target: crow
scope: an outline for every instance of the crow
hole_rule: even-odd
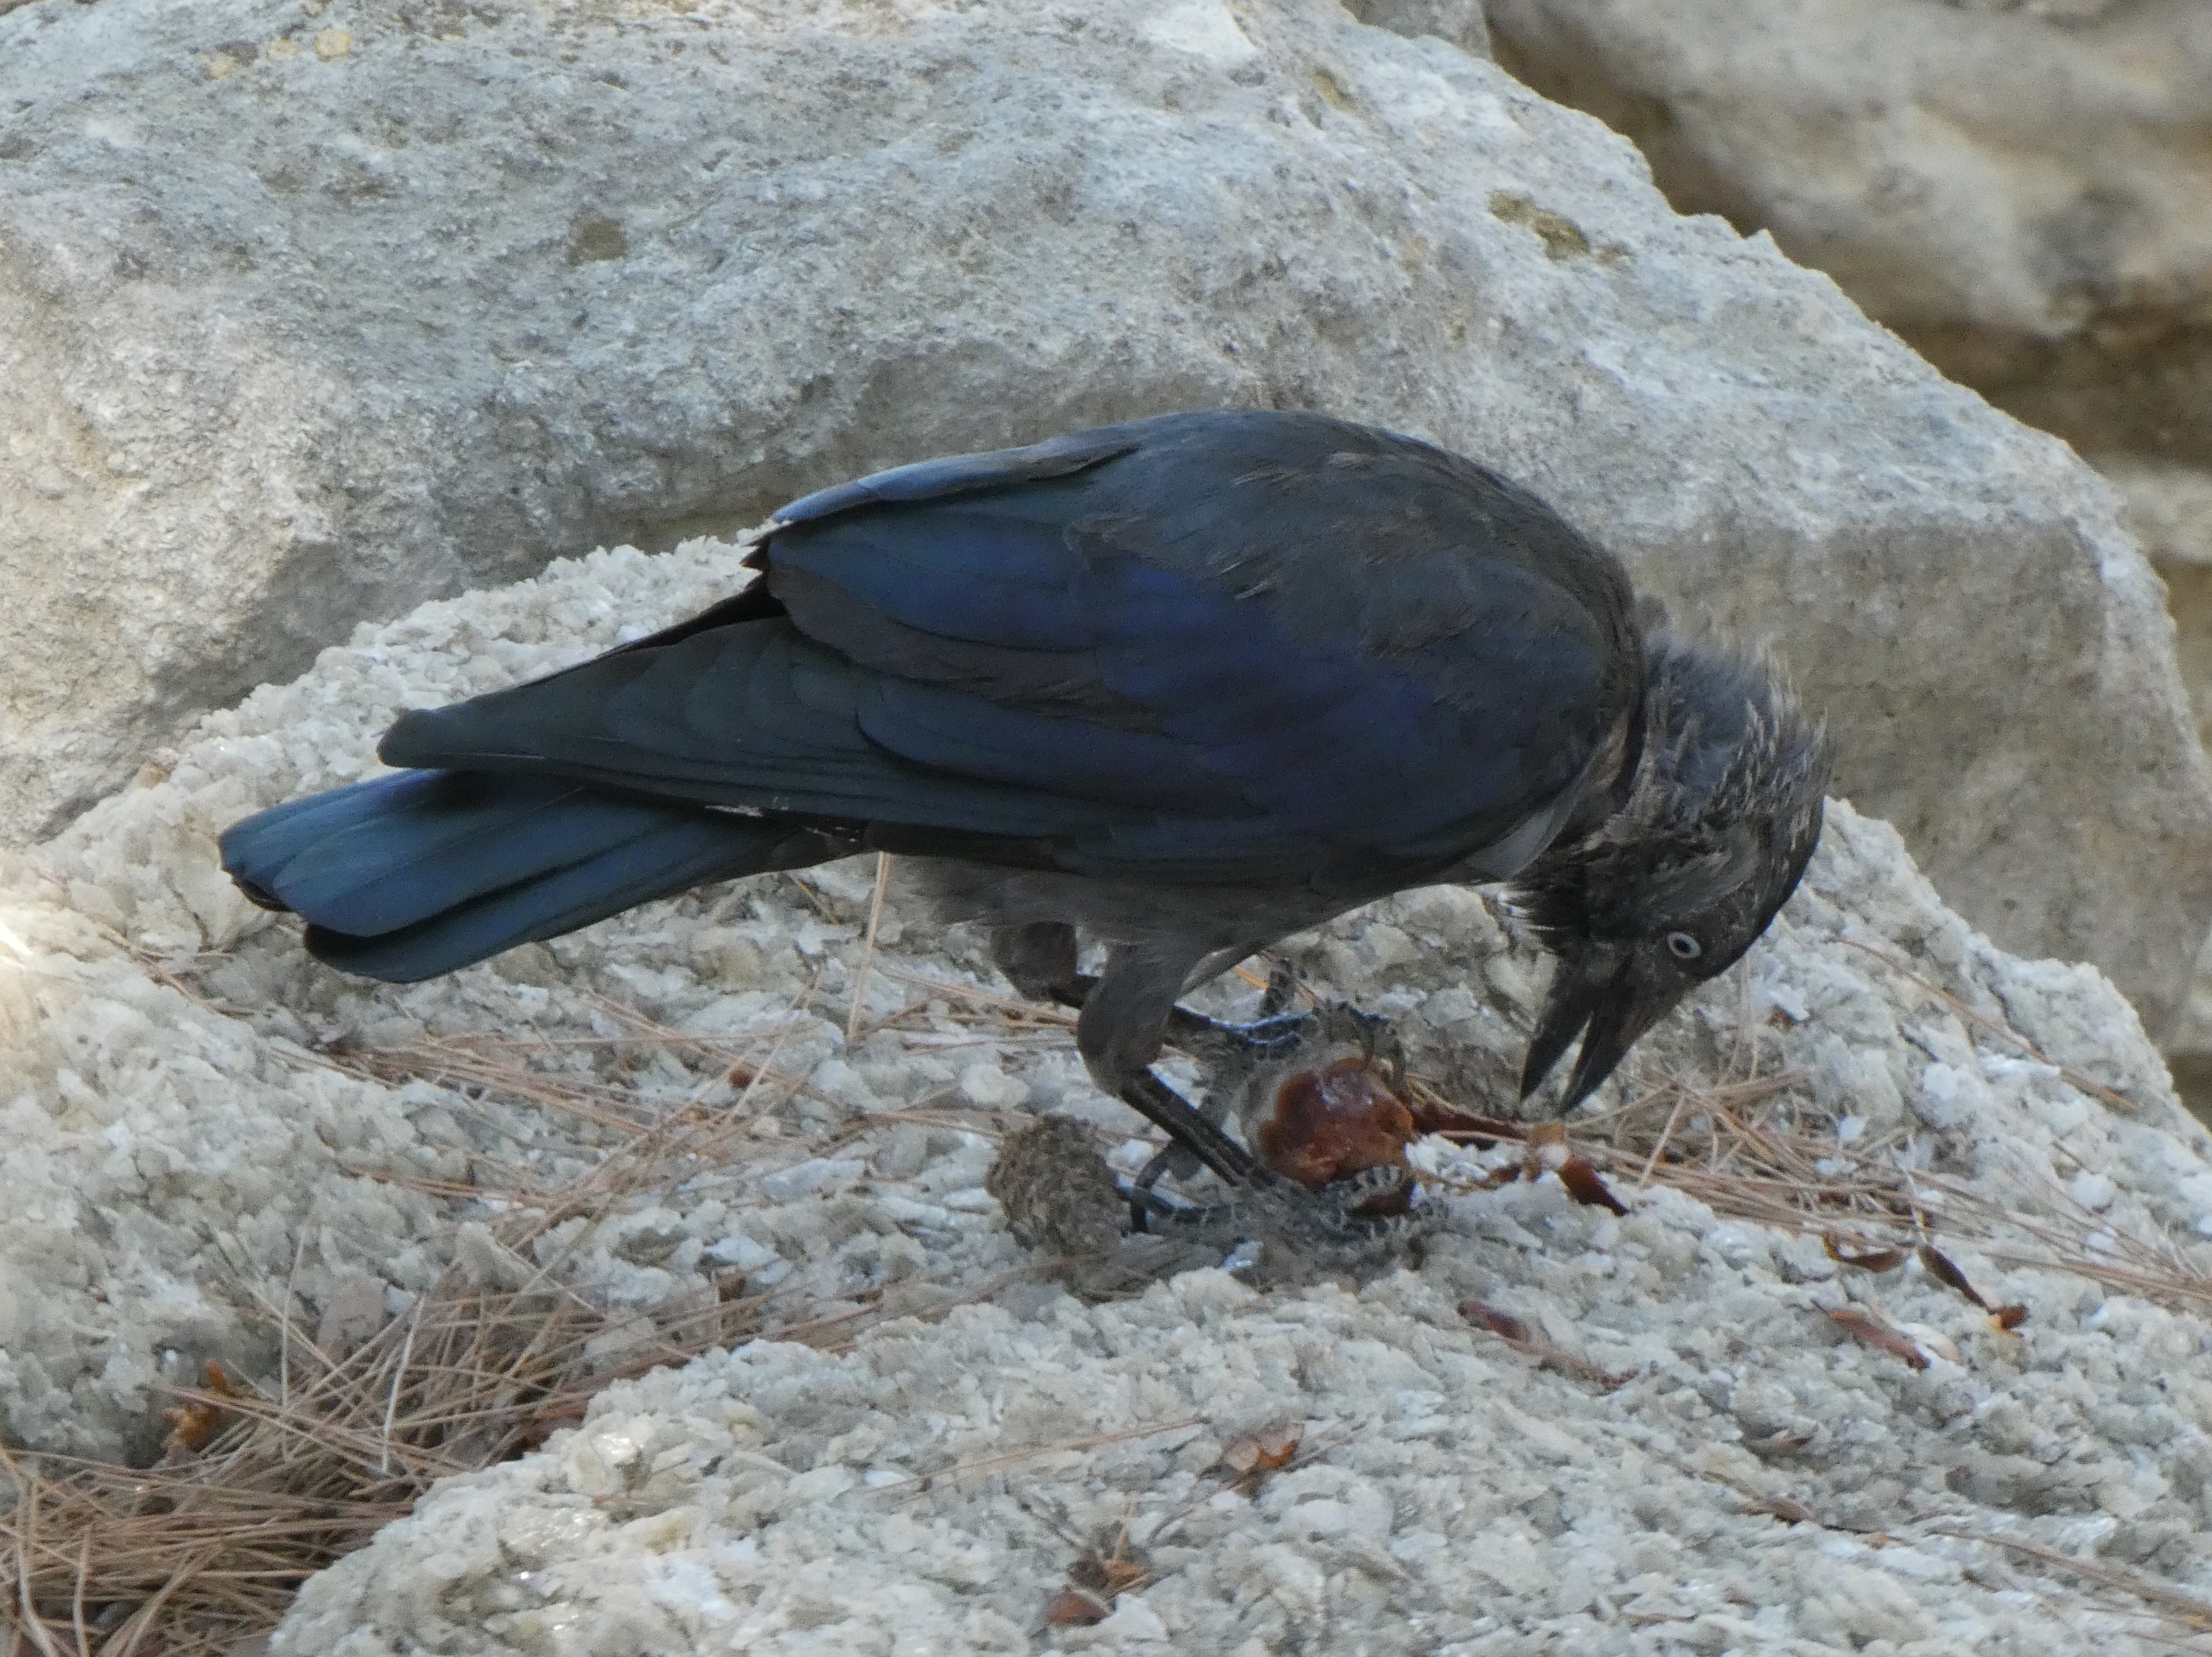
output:
[[[1765,659],[1643,628],[1623,567],[1533,494],[1476,463],[1407,436],[1310,413],[1251,410],[1165,415],[1011,449],[923,461],[818,491],[783,507],[743,558],[755,578],[697,616],[545,678],[400,718],[378,748],[394,773],[263,810],[222,835],[222,865],[254,901],[305,917],[307,949],[337,968],[397,982],[420,980],[697,885],[875,850],[915,858],[941,911],[990,926],[996,960],[1021,992],[1079,1007],[1077,1044],[1091,1077],[1234,1187],[1279,1184],[1249,1150],[1152,1071],[1188,990],[1285,936],[1395,890],[1431,883],[1502,883],[1558,962],[1521,1078],[1526,1098],[1580,1038],[1561,1113],[1586,1098],[1656,1019],[1745,953],[1796,885],[1820,835],[1826,766],[1823,737]],[[1095,978],[1078,970],[1079,938],[1105,945]]]

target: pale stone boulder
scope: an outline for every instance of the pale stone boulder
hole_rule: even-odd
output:
[[[612,1387],[583,1423],[522,1460],[441,1481],[411,1516],[308,1584],[270,1648],[285,1654],[1024,1651],[1082,1549],[1127,1535],[1150,1575],[1082,1645],[1248,1654],[1467,1649],[1642,1653],[1659,1625],[1692,1648],[2070,1651],[2158,1651],[2141,1612],[2210,1596],[2212,1136],[2183,1114],[2132,1010],[2094,968],[2007,956],[1945,907],[1889,828],[1837,802],[1803,886],[1747,958],[1648,1035],[1590,1113],[1697,1150],[1716,1107],[1802,1144],[1820,1174],[1911,1181],[1935,1239],[1989,1300],[2027,1308],[2013,1333],[1918,1266],[1879,1274],[1840,1266],[1817,1235],[1733,1217],[1618,1165],[1622,1216],[1573,1203],[1553,1178],[1474,1190],[1466,1153],[1417,1145],[1443,1216],[1419,1247],[1357,1284],[1290,1268],[1266,1290],[1203,1269],[1103,1306],[1063,1294],[985,1193],[996,1136],[1045,1111],[1092,1125],[1125,1170],[1146,1160],[1136,1119],[1091,1088],[1067,1032],[942,1017],[966,987],[1003,995],[978,934],[910,914],[896,880],[866,979],[868,860],[699,893],[415,987],[347,980],[304,956],[295,922],[250,907],[212,869],[212,835],[238,813],[356,775],[392,712],[550,669],[692,610],[726,584],[733,548],[702,540],[659,557],[600,552],[511,587],[429,604],[202,723],[173,761],[0,872],[0,1436],[97,1454],[156,1442],[149,1381],[205,1355],[270,1385],[279,1357],[252,1306],[289,1306],[303,1337],[341,1346],[414,1311],[446,1262],[495,1273],[517,1186],[553,1189],[606,1154],[619,1115],[732,1112],[728,1061],[749,1053],[783,1077],[744,1104],[757,1126],[532,1259],[590,1306],[620,1309],[640,1343],[744,1284],[784,1323],[849,1313],[850,1350],[757,1341]],[[1420,1072],[1467,1108],[1506,1110],[1545,968],[1528,939],[1474,891],[1406,892],[1288,943],[1304,984],[1390,1016]],[[439,1077],[468,1053],[522,1057],[606,1110],[599,1120]],[[1238,1435],[1289,1423],[1304,1435],[1298,1463],[1245,1490],[1218,1461]],[[1556,1358],[1514,1350],[1464,1314],[1468,1297],[1526,1322]],[[1923,1367],[1847,1337],[1835,1312],[1893,1328]],[[2095,1565],[2098,1576],[2044,1573],[2028,1549]],[[1838,1210],[1838,1228],[1907,1229]]]
[[[1489,0],[1488,19],[1506,66],[1548,94],[1592,112],[1637,141],[1678,209],[1724,213],[1742,229],[1768,228],[1790,256],[1830,273],[1853,298],[1945,369],[2029,422],[2066,437],[2085,453],[2119,451],[2212,464],[2212,333],[2203,320],[2212,290],[2212,9],[2193,0]]]

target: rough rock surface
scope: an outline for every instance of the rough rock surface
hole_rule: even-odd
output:
[[[2122,495],[2130,526],[2166,587],[2167,606],[2174,622],[2179,665],[2201,739],[2212,743],[2212,470],[2108,452],[2099,458],[2100,468]],[[2208,938],[2179,1017],[2167,1029],[2160,1041],[2183,1096],[2199,1114],[2212,1119],[2212,938]]]
[[[1775,635],[1839,739],[1842,787],[1899,827],[1953,901],[2014,949],[2096,960],[2160,1027],[2174,1010],[2212,898],[2212,783],[2189,729],[2155,591],[2101,486],[2069,456],[1940,378],[1770,242],[1671,213],[1631,147],[1438,37],[1475,38],[1467,7],[1375,2],[1369,27],[1327,0],[1014,0],[975,6],[709,0],[683,12],[626,0],[591,7],[108,0],[0,15],[0,373],[11,390],[1,459],[0,829],[18,838],[130,775],[184,715],[295,669],[347,622],[620,536],[751,522],[780,499],[872,466],[1180,406],[1313,405],[1425,433],[1532,483],[1667,593],[1702,596],[1732,626]]]
[[[1838,804],[1805,887],[1750,957],[1650,1039],[1595,1103],[1614,1123],[1717,1148],[1714,1112],[1814,1144],[1827,1174],[1912,1177],[1936,1237],[1988,1297],[2028,1308],[2010,1336],[1917,1266],[1884,1276],[1839,1267],[1816,1237],[1725,1217],[1680,1192],[1616,1174],[1626,1216],[1571,1204],[1553,1179],[1474,1189],[1478,1158],[1425,1141],[1448,1214],[1419,1254],[1359,1284],[1297,1279],[1262,1292],[1208,1270],[1091,1307],[1036,1278],[981,1187],[997,1122],[1055,1110],[1127,1132],[1135,1120],[1088,1089],[1065,1033],[959,1017],[962,984],[1001,992],[968,931],[908,926],[895,886],[853,1043],[845,1038],[872,871],[865,863],[694,895],[410,990],[343,981],[302,956],[289,924],[248,908],[213,872],[211,835],[241,811],[357,774],[391,713],[549,667],[693,608],[727,582],[728,548],[696,543],[661,558],[600,553],[508,590],[428,605],[204,722],[173,761],[1,872],[0,1432],[41,1444],[110,1450],[138,1431],[145,1383],[172,1345],[264,1374],[227,1306],[248,1292],[298,1295],[307,1319],[400,1315],[477,1210],[410,1190],[410,1179],[491,1189],[517,1163],[588,1165],[599,1150],[578,1118],[424,1081],[337,1075],[331,1058],[507,1040],[627,1083],[647,1105],[725,1102],[729,1054],[762,1049],[809,1088],[763,1114],[757,1158],[708,1170],[575,1250],[578,1290],[648,1318],[690,1308],[730,1269],[800,1308],[895,1311],[841,1356],[765,1342],[617,1387],[538,1454],[441,1485],[413,1517],[309,1584],[275,1647],[281,1653],[914,1652],[1156,1646],[1237,1654],[1888,1648],[1903,1653],[2157,1650],[2156,1591],[2211,1597],[2212,1139],[2179,1111],[2132,1011],[2093,968],[2006,956],[1943,908],[1888,828]],[[1465,1107],[1507,1102],[1540,969],[1510,921],[1464,890],[1409,892],[1294,943],[1305,981],[1395,1016],[1419,1070]],[[1086,1550],[1113,1551],[1121,1533],[1151,1574],[1097,1629],[1042,1635],[1045,1607]],[[1301,1460],[1245,1491],[1213,1465],[1237,1435],[1288,1422],[1303,1432]],[[1567,1358],[1542,1364],[1461,1315],[1470,1296],[1523,1321]],[[1855,1308],[1895,1325],[1926,1367],[1844,1338],[1826,1312]]]
[[[2123,496],[2129,525],[2166,586],[2168,608],[2176,626],[2178,663],[2201,738],[2212,739],[2212,470],[2171,464],[2129,456],[2101,456],[2099,465]]]
[[[2129,452],[2203,465],[2212,462],[2212,333],[2203,319],[2212,285],[2212,9],[2188,0],[1491,0],[1489,17],[1504,64],[1547,94],[1596,113],[1642,146],[1662,188],[1682,210],[1723,212],[1742,228],[1767,228],[1791,256],[1831,273],[1855,299],[1952,374],[2086,452]]]

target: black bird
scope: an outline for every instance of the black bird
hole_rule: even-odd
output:
[[[1531,494],[1473,462],[1407,437],[1310,414],[1255,411],[1170,415],[1009,450],[927,461],[817,492],[786,507],[744,561],[761,578],[693,619],[541,680],[399,719],[378,750],[397,773],[260,812],[222,835],[223,865],[256,901],[305,916],[307,948],[338,968],[396,981],[419,980],[699,884],[877,849],[919,858],[945,911],[991,925],[999,962],[1022,992],[1080,1005],[1078,1044],[1091,1075],[1232,1183],[1264,1186],[1273,1176],[1151,1071],[1185,991],[1285,935],[1396,889],[1436,882],[1507,883],[1559,963],[1527,1058],[1524,1096],[1582,1039],[1562,1111],[1589,1094],[1653,1022],[1747,950],[1795,887],[1819,836],[1826,769],[1821,737],[1761,663],[1640,631],[1623,568]],[[1078,931],[1108,945],[1096,980],[1078,974]]]

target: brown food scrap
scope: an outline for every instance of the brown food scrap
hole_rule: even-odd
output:
[[[1579,1156],[1570,1156],[1557,1168],[1559,1179],[1570,1195],[1579,1204],[1606,1208],[1618,1216],[1626,1216],[1630,1211],[1610,1190],[1595,1168]]]
[[[1255,1478],[1282,1468],[1294,1457],[1303,1441],[1303,1424],[1292,1423],[1273,1426],[1235,1440],[1223,1449],[1221,1463],[1241,1478]]]
[[[1277,1090],[1272,1117],[1258,1129],[1257,1144],[1261,1160],[1273,1171],[1313,1189],[1380,1166],[1405,1165],[1405,1146],[1418,1136],[1413,1114],[1369,1060],[1355,1056],[1289,1077]]]
[[[1844,1244],[1833,1232],[1824,1235],[1824,1247],[1830,1258],[1840,1264],[1878,1273],[1893,1270],[1909,1257],[1910,1251],[1903,1247]]]
[[[1110,1551],[1100,1544],[1082,1554],[1070,1565],[1067,1586],[1048,1603],[1045,1619],[1048,1625],[1089,1626],[1106,1620],[1118,1595],[1144,1584],[1150,1575],[1148,1565],[1131,1546],[1126,1527],[1115,1536]]]
[[[1533,1181],[1546,1173],[1556,1174],[1571,1198],[1579,1204],[1606,1208],[1616,1215],[1626,1217],[1630,1211],[1610,1190],[1593,1164],[1570,1151],[1564,1122],[1546,1122],[1530,1126],[1526,1132],[1522,1175]]]
[[[1086,1555],[1078,1559],[1069,1570],[1070,1581],[1078,1588],[1109,1600],[1143,1582],[1149,1573],[1144,1564],[1133,1558],[1125,1557],[1120,1550],[1126,1545],[1126,1537],[1111,1556]]]
[[[1482,1148],[1498,1142],[1520,1142],[1527,1137],[1527,1127],[1524,1124],[1467,1113],[1450,1104],[1418,1079],[1409,1085],[1407,1105],[1419,1132],[1440,1134],[1461,1143],[1472,1143]]]
[[[164,1411],[162,1418],[173,1429],[166,1448],[173,1452],[196,1453],[204,1448],[236,1412],[216,1399],[238,1398],[240,1393],[222,1365],[211,1357],[204,1363],[203,1389],[216,1397],[188,1400],[176,1409]]]
[[[1109,1606],[1095,1595],[1082,1589],[1071,1587],[1062,1590],[1048,1602],[1045,1616],[1047,1625],[1089,1626],[1103,1622],[1112,1614]]]
[[[1566,1127],[1563,1122],[1548,1121],[1532,1125],[1528,1129],[1525,1140],[1531,1162],[1547,1170],[1555,1168],[1566,1156]]]
[[[1826,1314],[1837,1326],[1862,1341],[1898,1358],[1917,1371],[1929,1368],[1930,1360],[1910,1339],[1881,1325],[1865,1313],[1854,1308],[1831,1309]]]
[[[2012,1333],[2027,1319],[2027,1308],[2023,1304],[2008,1304],[1995,1308],[1991,1313],[1990,1320],[2000,1332]]]

